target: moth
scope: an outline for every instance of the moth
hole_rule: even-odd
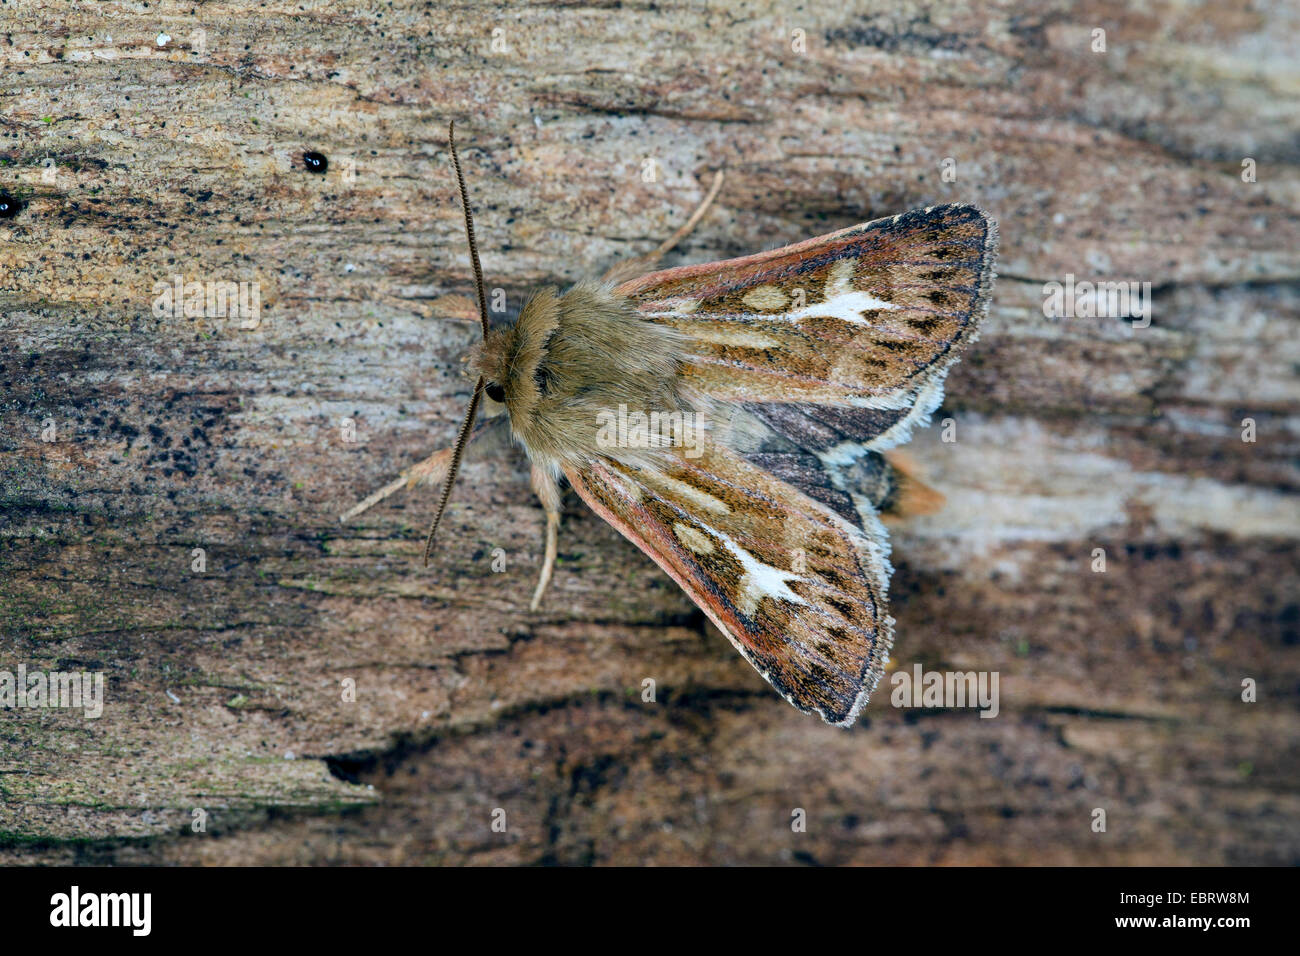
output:
[[[882,519],[935,511],[942,501],[892,449],[927,421],[942,399],[946,373],[978,332],[995,278],[997,224],[973,204],[938,205],[868,222],[785,247],[725,261],[652,271],[658,260],[695,226],[719,192],[722,173],[690,220],[656,251],[562,292],[544,287],[528,300],[514,323],[495,327],[489,320],[470,204],[451,125],[447,138],[463,210],[483,339],[468,362],[477,379],[455,444],[416,465],[342,516],[347,520],[404,487],[446,479],[424,551],[426,565],[467,443],[489,426],[474,428],[481,405],[490,423],[503,415],[532,464],[531,482],[546,514],[545,556],[531,607],[537,609],[553,573],[561,508],[560,479],[675,580],[752,666],[794,707],[845,728],[853,723],[882,675],[892,643],[893,620],[888,613],[889,541]]]

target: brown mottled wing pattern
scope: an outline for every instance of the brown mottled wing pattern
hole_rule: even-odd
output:
[[[742,456],[722,446],[706,445],[695,459],[677,449],[658,467],[635,466],[600,458],[585,469],[565,468],[569,481],[590,507],[649,555],[698,604],[743,655],[792,705],[837,725],[851,725],[879,679],[890,648],[893,622],[885,608],[886,584],[890,571],[881,541]]]
[[[972,338],[987,307],[997,240],[996,224],[976,206],[951,203],[867,223],[790,246],[741,258],[656,272],[620,285],[616,291],[630,297],[642,314],[686,334],[693,360],[685,374],[690,385],[714,399],[752,402],[833,404],[857,408],[899,410],[911,408],[917,395],[950,364],[960,347]],[[870,426],[885,430],[893,423],[879,420]]]

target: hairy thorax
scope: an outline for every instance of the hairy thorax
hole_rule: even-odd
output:
[[[489,383],[501,386],[513,433],[534,462],[553,472],[564,464],[579,464],[600,455],[631,462],[651,457],[662,444],[679,442],[652,436],[648,444],[638,439],[637,423],[654,421],[657,427],[698,416],[698,411],[681,390],[681,371],[685,360],[680,333],[642,318],[625,298],[598,284],[582,282],[560,296],[554,288],[544,288],[529,298],[515,325],[490,331],[472,365]]]

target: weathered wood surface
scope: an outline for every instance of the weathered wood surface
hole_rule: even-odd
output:
[[[1284,4],[916,3],[511,6],[418,4],[68,3],[13,0],[0,9],[0,186],[29,204],[0,228],[1,669],[103,670],[109,699],[99,721],[56,710],[0,710],[0,858],[13,861],[410,862],[1296,863],[1300,858],[1300,661],[1297,657],[1300,409],[1300,141],[1295,21]],[[569,496],[556,581],[540,614],[527,613],[543,527],[520,454],[501,443],[472,452],[433,569],[416,560],[435,493],[405,493],[346,527],[334,519],[355,500],[450,439],[468,390],[457,363],[478,334],[443,299],[471,288],[443,139],[451,117],[461,122],[486,271],[514,308],[534,284],[571,281],[650,248],[686,217],[720,164],[729,172],[720,201],[672,262],[735,256],[935,201],[977,200],[1002,222],[1001,276],[984,335],[951,377],[945,409],[958,441],[928,429],[911,448],[949,507],[894,530],[896,665],[1000,672],[1001,715],[894,709],[883,692],[849,733],[801,716],[770,691],[662,573]],[[1067,276],[1152,282],[1155,320],[1144,330],[1115,319],[1046,320],[1042,284]],[[153,316],[154,282],[173,277],[261,281],[263,323]],[[307,147],[330,156],[330,173],[313,177],[287,161]],[[1242,679],[1258,680],[1259,702],[1241,702]],[[194,807],[207,810],[207,833],[189,831]],[[644,678],[658,681],[659,702],[641,703]],[[507,833],[488,829],[494,807],[507,811]],[[792,809],[807,810],[807,833],[791,832]],[[1093,808],[1107,810],[1107,833],[1091,831]],[[206,549],[207,572],[192,572],[192,548]]]

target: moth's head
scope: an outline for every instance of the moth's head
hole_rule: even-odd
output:
[[[495,327],[486,332],[481,346],[470,356],[470,371],[485,381],[484,391],[489,399],[506,405],[512,417],[530,414],[543,395],[542,364],[546,354],[546,343],[558,324],[559,298],[554,288],[544,288],[536,293],[527,301],[517,321],[510,325]]]
[[[472,347],[465,359],[465,373],[471,380],[480,378],[484,381],[483,392],[487,398],[502,405],[506,400],[503,382],[506,368],[504,363],[501,336],[502,330],[495,329],[486,334],[482,343]]]
[[[479,376],[454,446],[438,508],[426,539],[423,562],[427,565],[432,545],[457,475],[465,448],[473,435],[473,425],[483,396],[507,406],[513,421],[518,414],[530,414],[543,395],[540,372],[547,339],[558,323],[559,301],[555,289],[543,289],[530,299],[513,325],[494,329],[489,322],[486,297],[469,200],[455,144],[453,121],[448,128],[448,144],[464,214],[467,241],[474,277],[484,341],[471,356],[471,368]]]
[[[507,400],[506,386],[509,381],[509,370],[512,351],[513,325],[504,327],[496,327],[485,333],[483,342],[472,349],[467,360],[467,371],[471,378],[483,378],[485,396],[498,404],[505,404]]]

